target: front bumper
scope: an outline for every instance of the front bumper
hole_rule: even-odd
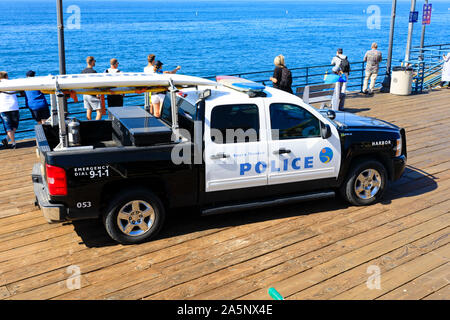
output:
[[[65,206],[61,204],[54,204],[50,203],[40,170],[40,164],[36,163],[33,167],[32,176],[34,191],[36,198],[35,205],[39,207],[42,211],[45,218],[49,223],[55,223],[65,221],[67,220],[67,210]]]
[[[405,155],[401,155],[400,157],[393,158],[392,165],[393,163],[393,168],[392,181],[395,181],[399,179],[402,175],[405,169],[406,165],[407,159]]]

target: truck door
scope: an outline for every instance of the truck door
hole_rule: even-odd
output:
[[[267,163],[268,159],[267,148],[267,132],[265,122],[264,105],[261,98],[253,98],[250,103],[219,105],[205,108],[205,131],[204,135],[205,147],[205,187],[207,192],[262,186],[267,186]]]
[[[270,134],[268,138],[268,153],[270,169],[268,173],[268,184],[272,185],[285,183],[315,181],[319,179],[335,178],[338,176],[341,158],[341,150],[338,134],[336,129],[332,126],[332,136],[327,139],[321,138],[321,123],[319,119],[305,108],[295,104],[285,103],[270,103],[266,109]]]

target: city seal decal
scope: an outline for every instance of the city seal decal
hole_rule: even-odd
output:
[[[319,156],[320,161],[325,164],[329,163],[332,160],[333,156],[333,152],[330,148],[326,147],[321,150]]]

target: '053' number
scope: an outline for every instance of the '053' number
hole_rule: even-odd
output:
[[[90,208],[92,206],[90,201],[86,201],[88,202],[79,202],[76,204],[77,208],[82,209],[86,208]]]

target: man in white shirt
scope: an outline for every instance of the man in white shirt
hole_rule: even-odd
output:
[[[108,107],[122,107],[123,105],[123,95],[107,95]],[[119,63],[117,59],[113,57],[110,61],[110,68],[109,68],[104,72],[107,73],[114,74],[116,73],[120,73],[120,70],[118,69]]]
[[[16,148],[15,133],[18,127],[20,118],[19,111],[19,106],[16,94],[16,92],[2,92],[0,95],[0,114],[7,137],[11,140],[11,146],[14,150]],[[8,76],[7,72],[2,71],[0,74],[0,81],[8,81]],[[1,141],[5,148],[9,147],[7,138],[5,138]]]

